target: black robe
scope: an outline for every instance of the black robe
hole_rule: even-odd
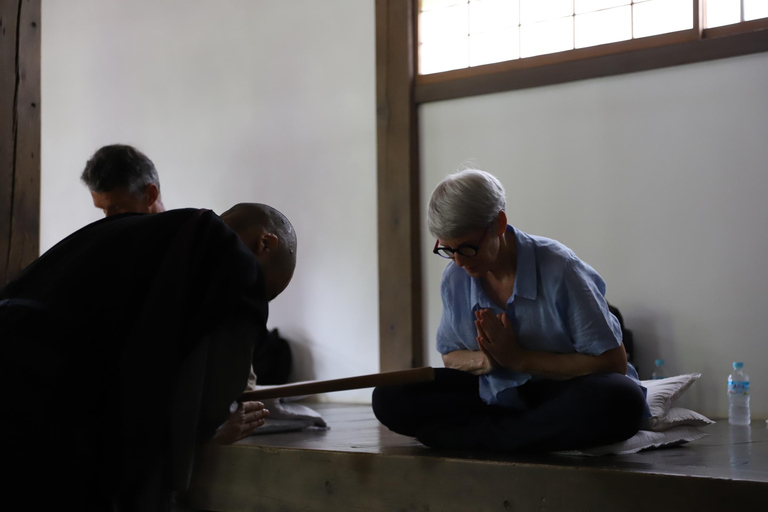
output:
[[[217,426],[227,419],[230,404],[245,389],[254,342],[266,336],[267,305],[263,274],[254,256],[220,218],[210,211],[186,209],[151,215],[124,214],[98,221],[72,234],[35,261],[0,293],[0,394],[4,409],[1,435],[6,463],[18,464],[19,486],[33,478],[59,489],[66,501],[82,501],[81,509],[115,505],[119,510],[165,508],[171,492],[187,488],[196,446],[212,436]]]

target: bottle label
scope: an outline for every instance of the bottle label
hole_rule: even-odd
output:
[[[749,395],[749,381],[738,381],[728,380],[728,394],[731,395],[735,394],[738,395]]]

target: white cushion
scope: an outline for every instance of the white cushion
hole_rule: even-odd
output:
[[[671,446],[693,441],[708,435],[699,428],[715,422],[692,410],[671,406],[691,385],[702,374],[687,374],[668,378],[656,380],[640,381],[647,390],[647,401],[651,414],[639,432],[630,439],[617,443],[578,451],[564,452],[572,454],[598,456],[612,454],[631,454],[647,449]]]
[[[647,390],[646,400],[649,407],[651,416],[642,428],[649,430],[661,430],[659,426],[664,424],[663,420],[671,408],[672,403],[680,397],[702,374],[697,373],[693,373],[655,380],[645,380],[640,382]]]
[[[641,430],[634,436],[629,439],[618,443],[576,451],[563,452],[569,454],[595,456],[599,456],[611,454],[623,455],[636,453],[642,450],[682,444],[702,438],[708,435],[699,428],[694,426],[683,425],[672,427],[662,432],[656,432],[645,430]]]
[[[656,420],[651,430],[658,431],[663,431],[673,427],[682,425],[697,426],[707,426],[716,422],[699,413],[689,409],[677,407],[672,407],[666,415]]]

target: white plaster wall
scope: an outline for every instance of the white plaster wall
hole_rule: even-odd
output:
[[[437,182],[469,160],[499,177],[506,187],[510,221],[524,231],[561,240],[595,268],[607,280],[607,298],[622,310],[627,327],[633,330],[642,379],[649,377],[654,358],[666,359],[668,374],[701,372],[703,376],[690,390],[682,403],[714,417],[727,417],[726,380],[733,360],[744,361],[752,382],[752,415],[763,419],[768,417],[768,276],[765,266],[768,258],[768,53],[599,79],[429,104],[421,108],[423,208]],[[432,364],[441,365],[433,344],[440,315],[439,281],[444,262],[430,254],[434,240],[424,234],[427,350]]]
[[[159,172],[166,208],[207,207],[219,213],[239,201],[267,202],[284,212],[294,223],[299,239],[298,269],[287,291],[272,303],[270,323],[294,343],[296,379],[324,379],[378,371],[378,310],[376,205],[374,0],[229,0],[225,1],[189,0],[67,0],[42,3],[42,181],[41,246],[44,251],[78,228],[101,217],[78,178],[88,157],[100,146],[118,142],[136,145],[154,161]],[[370,391],[330,394],[335,401],[369,401]]]

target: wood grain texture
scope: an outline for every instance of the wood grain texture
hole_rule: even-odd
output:
[[[682,447],[609,457],[584,457],[553,454],[510,455],[461,451],[431,450],[412,439],[392,433],[377,422],[369,407],[319,403],[314,406],[329,423],[331,429],[255,436],[228,447],[206,447],[201,454],[189,496],[195,509],[222,511],[436,511],[576,511],[692,511],[725,510],[736,496],[749,509],[759,510],[768,489],[768,433],[761,421],[746,432],[735,433],[724,420],[705,429],[711,436]]]
[[[422,307],[420,245],[418,142],[416,108],[414,101],[414,81],[416,73],[413,24],[415,11],[414,0],[376,0],[377,171],[378,213],[380,332],[380,370],[391,371],[422,365]]]
[[[13,191],[13,181],[15,141],[16,67],[18,21],[20,0],[16,1],[3,0],[0,4],[0,289],[4,286],[7,281],[6,277],[11,235],[11,215]]]
[[[0,286],[4,286],[39,255],[40,165],[40,55],[41,47],[40,26],[41,0],[20,0],[15,2],[4,0],[0,7]]]
[[[315,381],[275,386],[246,392],[240,396],[239,401],[260,400],[308,395],[350,390],[371,388],[381,386],[401,385],[432,381],[434,380],[434,370],[430,367],[388,372],[321,381]]]

